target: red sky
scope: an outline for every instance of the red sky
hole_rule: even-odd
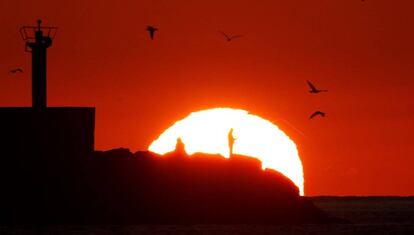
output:
[[[48,55],[48,101],[50,106],[95,106],[97,110],[96,125],[96,149],[108,149],[123,146],[135,151],[145,149],[164,129],[193,111],[209,108],[225,106],[244,109],[276,123],[296,142],[304,165],[305,175],[305,194],[310,195],[414,195],[414,145],[412,135],[414,128],[414,43],[413,16],[414,2],[406,0],[334,0],[261,1],[223,0],[198,1],[194,0],[122,0],[114,1],[82,0],[60,1],[50,0],[28,1],[0,1],[0,23],[2,30],[0,41],[0,81],[0,106],[27,106],[31,105],[30,54],[24,53],[24,44],[17,33],[20,26],[33,24],[41,17],[45,24],[59,26],[59,32]],[[331,92],[314,96],[307,92],[306,79]],[[222,30],[232,34],[242,34],[245,36],[228,44],[217,30]],[[145,28],[149,23],[160,28],[154,41],[150,41]],[[326,119],[308,120],[309,115],[316,110],[326,111]],[[15,67],[22,67],[27,71],[22,75],[10,76],[8,70]],[[301,131],[303,135],[279,119],[286,120]]]

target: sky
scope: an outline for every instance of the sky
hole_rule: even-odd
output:
[[[60,27],[48,55],[48,106],[95,106],[96,110],[95,148],[103,150],[126,146],[133,151],[144,150],[167,128],[192,112],[215,107],[230,107],[243,109],[274,122],[296,142],[304,167],[306,195],[414,195],[414,145],[412,135],[414,128],[414,29],[413,1],[403,0],[298,0],[294,1],[264,0],[149,0],[145,1],[133,0],[81,0],[61,1],[48,0],[28,1],[0,1],[0,23],[2,30],[0,41],[0,106],[31,106],[30,54],[24,52],[24,43],[19,35],[19,27],[34,24],[40,17],[46,25]],[[307,90],[307,79],[329,92],[312,96]],[[154,41],[150,40],[145,30],[148,24],[159,28]],[[228,43],[219,30],[244,36]],[[327,112],[326,118],[309,119],[310,114],[317,110]],[[14,67],[22,67],[26,72],[13,76],[7,72]]]

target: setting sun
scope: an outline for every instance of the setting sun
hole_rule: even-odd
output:
[[[160,154],[164,154],[175,149],[177,138],[181,138],[185,145],[185,149],[188,154],[199,152],[211,154],[220,154],[225,157],[229,158],[228,134],[230,129],[234,129],[233,135],[235,139],[233,153],[254,157],[262,161],[262,168],[269,168],[277,170],[293,181],[299,189],[302,196],[304,192],[303,168],[295,143],[282,131],[273,123],[258,116],[250,114],[244,110],[225,108],[216,108],[192,113],[187,117],[177,122],[161,134],[157,140],[153,141],[149,148],[150,151]]]

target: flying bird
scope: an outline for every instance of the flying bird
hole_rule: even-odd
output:
[[[152,26],[147,26],[147,29],[145,29],[149,32],[151,40],[155,39],[154,38],[155,32],[158,31],[158,28],[156,28]]]
[[[242,35],[228,35],[225,33],[221,31],[219,31],[227,40],[229,42],[236,38],[239,38],[244,36]]]
[[[312,93],[317,94],[315,93],[326,92],[329,90],[321,90],[317,89],[309,80],[307,81],[309,88],[310,86],[310,88],[309,92]]]
[[[326,113],[319,111],[317,111],[313,113],[310,117],[310,119],[314,118],[315,116],[320,115],[321,117],[325,117]]]
[[[23,73],[23,69],[21,68],[14,68],[16,69],[12,69],[9,71],[11,74],[15,74],[19,72],[19,73]]]

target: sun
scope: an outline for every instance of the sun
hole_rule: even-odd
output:
[[[185,146],[186,153],[192,154],[198,152],[213,154],[219,154],[225,157],[229,158],[228,134],[230,129],[233,129],[233,135],[236,139],[233,147],[233,152],[237,154],[249,156],[259,159],[262,163],[262,168],[270,168],[278,171],[290,179],[299,189],[301,195],[304,195],[304,187],[303,168],[295,143],[282,131],[277,126],[271,122],[258,116],[251,114],[244,110],[228,108],[215,108],[191,113],[189,116],[177,122],[161,134],[149,147],[149,151],[161,154],[173,151],[175,148],[177,138],[181,138]]]

